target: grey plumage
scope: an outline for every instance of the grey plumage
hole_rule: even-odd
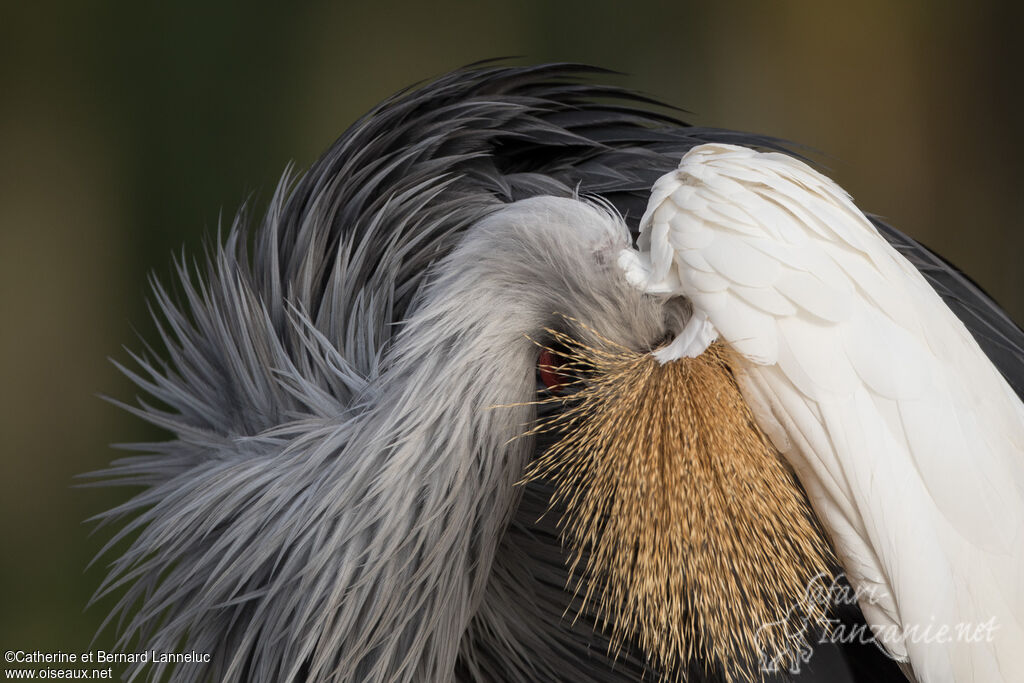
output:
[[[589,281],[574,248],[517,224],[516,211],[544,211],[558,224],[557,204],[507,204],[534,196],[594,196],[612,204],[634,228],[651,183],[695,144],[717,141],[784,149],[781,142],[761,136],[684,126],[634,94],[578,80],[595,69],[552,65],[528,68],[487,67],[462,70],[390,99],[353,125],[306,174],[285,173],[259,226],[250,232],[245,210],[195,273],[179,262],[180,297],[153,283],[163,351],[131,356],[135,366],[122,368],[149,397],[126,409],[171,433],[169,441],[132,446],[140,452],[95,475],[109,483],[140,485],[144,490],[100,518],[125,522],[107,548],[137,532],[126,553],[116,558],[99,595],[127,587],[112,616],[122,615],[120,646],[211,652],[212,664],[179,666],[179,680],[598,680],[637,680],[647,670],[638,650],[627,650],[613,663],[589,617],[573,622],[561,548],[551,515],[538,521],[548,502],[543,483],[516,488],[525,464],[542,445],[515,437],[533,421],[532,407],[490,408],[532,399],[536,350],[526,336],[563,322],[554,311],[604,323],[603,332],[637,348],[657,342],[672,322],[612,278]],[[1024,337],[979,289],[911,240],[886,226],[884,234],[903,248],[967,323],[1019,393],[1024,385]],[[161,666],[138,670],[156,678]],[[595,207],[609,225],[618,219]]]

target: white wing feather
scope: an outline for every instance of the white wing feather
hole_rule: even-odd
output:
[[[919,681],[1024,682],[1024,407],[960,322],[916,270],[882,238],[839,186],[793,157],[726,145],[701,145],[686,155],[677,170],[657,180],[641,227],[640,254],[622,260],[631,281],[653,293],[685,295],[747,362],[742,379],[744,393],[761,425],[790,462],[833,541],[852,584],[865,592],[860,604],[867,620],[894,658],[909,659]]]

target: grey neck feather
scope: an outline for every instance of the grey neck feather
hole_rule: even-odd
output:
[[[386,359],[379,381],[368,390],[339,463],[347,471],[361,473],[336,494],[340,509],[334,543],[352,549],[354,528],[366,530],[358,538],[366,551],[340,610],[359,614],[337,633],[345,641],[338,664],[356,680],[387,680],[393,677],[441,681],[454,670],[460,640],[481,599],[497,545],[522,492],[516,485],[533,450],[532,439],[518,438],[533,421],[533,406],[521,405],[533,399],[537,345],[545,327],[563,323],[558,313],[581,315],[585,308],[619,298],[620,278],[613,277],[614,251],[628,242],[626,225],[603,211],[574,199],[536,198],[502,208],[469,230],[457,248],[436,266],[429,283]],[[576,286],[567,298],[565,289],[538,290],[535,283],[552,281],[558,274]],[[381,600],[397,589],[407,594],[403,600]],[[351,506],[352,495],[359,495],[360,505]]]

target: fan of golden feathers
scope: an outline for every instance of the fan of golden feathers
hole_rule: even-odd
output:
[[[577,392],[541,401],[565,401],[565,410],[541,423],[530,433],[554,431],[559,440],[528,468],[525,480],[546,479],[556,488],[550,505],[565,508],[558,527],[570,552],[570,586],[609,635],[613,653],[628,639],[637,643],[663,672],[684,671],[692,662],[716,662],[727,680],[761,680],[766,662],[789,668],[809,623],[827,628],[823,606],[802,599],[813,581],[832,577],[836,564],[803,492],[744,402],[735,378],[736,355],[717,342],[700,356],[661,364],[649,354],[640,354],[605,340],[590,346],[550,329],[563,360],[554,371],[573,378]]]

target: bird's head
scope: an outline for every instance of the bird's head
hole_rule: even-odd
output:
[[[537,343],[548,338],[551,330],[561,330],[592,343],[595,330],[620,346],[646,353],[685,322],[685,302],[679,299],[666,302],[646,295],[628,284],[616,261],[617,254],[631,243],[628,229],[618,214],[603,205],[572,198],[534,197],[502,206],[467,230],[451,253],[432,266],[425,288],[396,341],[391,362],[427,360],[449,344],[457,344],[458,353],[449,354],[447,361],[464,364],[467,372],[509,373],[533,383]],[[530,398],[519,390],[520,398]]]
[[[423,415],[430,415],[435,442],[453,447],[433,457],[452,468],[452,476],[481,498],[478,521],[499,536],[525,482],[543,481],[553,487],[550,505],[559,509],[561,534],[570,551],[571,588],[579,598],[578,610],[592,612],[607,627],[613,651],[628,640],[637,641],[657,665],[672,671],[697,659],[714,659],[745,670],[758,655],[785,658],[790,642],[758,631],[767,623],[825,615],[794,613],[788,608],[817,575],[829,572],[828,550],[812,520],[801,491],[744,402],[738,387],[736,358],[719,345],[700,357],[661,364],[650,353],[682,330],[692,310],[684,297],[650,296],[628,282],[617,256],[632,243],[627,226],[614,210],[578,198],[536,197],[502,206],[465,231],[456,247],[436,264],[385,362],[377,401],[389,433],[415,434]],[[537,374],[553,395],[535,396]],[[549,437],[538,451],[533,440],[539,433]],[[446,407],[423,409],[440,400]]]

